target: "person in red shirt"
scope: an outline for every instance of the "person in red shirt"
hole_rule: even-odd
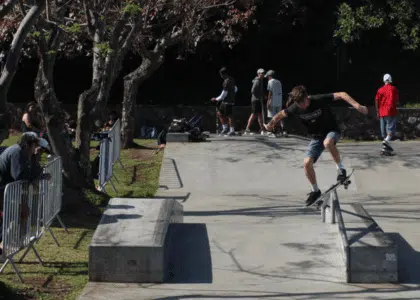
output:
[[[399,92],[397,88],[392,84],[392,78],[390,74],[384,74],[383,79],[384,85],[378,89],[375,99],[375,105],[378,117],[380,121],[381,133],[384,140],[382,141],[383,147],[383,151],[387,151],[392,152],[394,151],[389,142],[390,142],[393,137],[396,133],[396,127],[397,105],[399,101]]]

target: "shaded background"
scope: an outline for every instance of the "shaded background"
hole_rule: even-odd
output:
[[[155,74],[139,88],[137,104],[168,105],[201,105],[210,98],[220,94],[222,81],[217,72],[221,66],[227,66],[232,76],[236,79],[239,90],[236,105],[249,105],[251,84],[258,68],[274,69],[283,85],[285,93],[289,92],[294,85],[303,84],[307,86],[310,93],[345,91],[362,103],[372,105],[376,91],[382,84],[383,73],[390,73],[400,91],[402,104],[419,100],[417,85],[418,54],[401,50],[401,45],[398,40],[389,38],[390,34],[383,30],[366,33],[361,41],[351,45],[342,44],[333,38],[333,32],[336,25],[336,1],[309,1],[303,17],[286,15],[279,18],[268,4],[259,11],[258,25],[250,29],[239,44],[232,50],[218,44],[203,44],[196,53],[183,60],[176,59],[182,50],[180,45],[170,49],[165,63]],[[60,101],[67,104],[76,104],[79,94],[89,87],[91,82],[91,60],[85,56],[70,60],[58,59],[55,70],[56,91]],[[11,88],[8,100],[13,103],[26,103],[33,100],[33,84],[36,74],[37,60],[25,60],[21,64]],[[112,90],[109,104],[122,103],[123,81],[120,75]],[[127,74],[141,60],[132,54],[126,60],[122,74]]]

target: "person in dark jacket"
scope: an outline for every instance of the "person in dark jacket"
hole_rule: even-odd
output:
[[[22,180],[33,181],[41,178],[46,179],[50,178],[50,174],[43,174],[43,170],[40,164],[40,157],[43,149],[48,148],[49,146],[45,139],[39,138],[35,132],[25,132],[22,136],[18,143],[7,148],[0,154],[0,210],[3,210],[3,202],[4,190],[7,184],[15,181]]]

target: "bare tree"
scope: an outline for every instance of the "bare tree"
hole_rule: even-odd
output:
[[[139,30],[143,16],[140,4],[140,0],[120,1],[98,0],[93,1],[81,0],[80,4],[83,9],[83,15],[75,16],[85,20],[86,27],[86,37],[92,44],[92,68],[93,70],[91,87],[80,95],[78,102],[76,138],[76,145],[80,154],[80,164],[88,181],[93,183],[90,168],[90,160],[89,155],[91,131],[93,121],[103,118],[110,90],[121,69],[124,58],[130,49],[137,32]]]
[[[139,86],[154,73],[165,61],[165,53],[168,48],[181,43],[186,54],[193,52],[202,41],[211,39],[215,41],[226,43],[232,46],[240,40],[242,31],[247,28],[249,21],[253,19],[256,7],[253,1],[219,0],[154,0],[148,2],[143,8],[145,12],[142,27],[135,44],[135,49],[142,59],[140,65],[133,71],[124,77],[124,90],[122,124],[122,148],[128,148],[132,144],[134,136],[134,116],[137,93]]]
[[[19,24],[14,34],[10,47],[7,52],[6,61],[4,66],[1,71],[0,82],[0,141],[2,141],[8,137],[9,121],[7,99],[7,95],[12,81],[16,72],[17,67],[21,57],[23,44],[28,35],[42,12],[44,11],[46,4],[46,0],[36,0],[31,2],[33,4],[25,14],[22,20],[18,24]],[[17,24],[14,20],[16,19],[13,5],[16,4],[16,1],[7,1],[5,5],[1,6],[0,13],[3,16],[0,20],[0,38],[4,42],[10,28],[15,28]],[[23,4],[24,3],[20,3],[22,8]]]

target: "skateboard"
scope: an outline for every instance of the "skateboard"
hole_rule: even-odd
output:
[[[391,146],[384,144],[383,143],[383,147],[380,152],[380,155],[389,156],[393,156],[395,155],[394,150]]]
[[[393,156],[396,154],[393,152],[385,150],[381,150],[380,153],[380,155],[385,156]]]
[[[343,185],[345,189],[348,189],[348,187],[351,183],[351,180],[348,179],[353,175],[354,169],[352,169],[350,173],[346,177],[343,181],[339,181],[331,186],[330,188],[323,192],[320,196],[315,202],[308,206],[304,206],[306,207],[310,207],[316,205],[316,207],[318,210],[323,203],[323,199],[327,196],[329,195],[329,193],[336,189],[340,186]]]

